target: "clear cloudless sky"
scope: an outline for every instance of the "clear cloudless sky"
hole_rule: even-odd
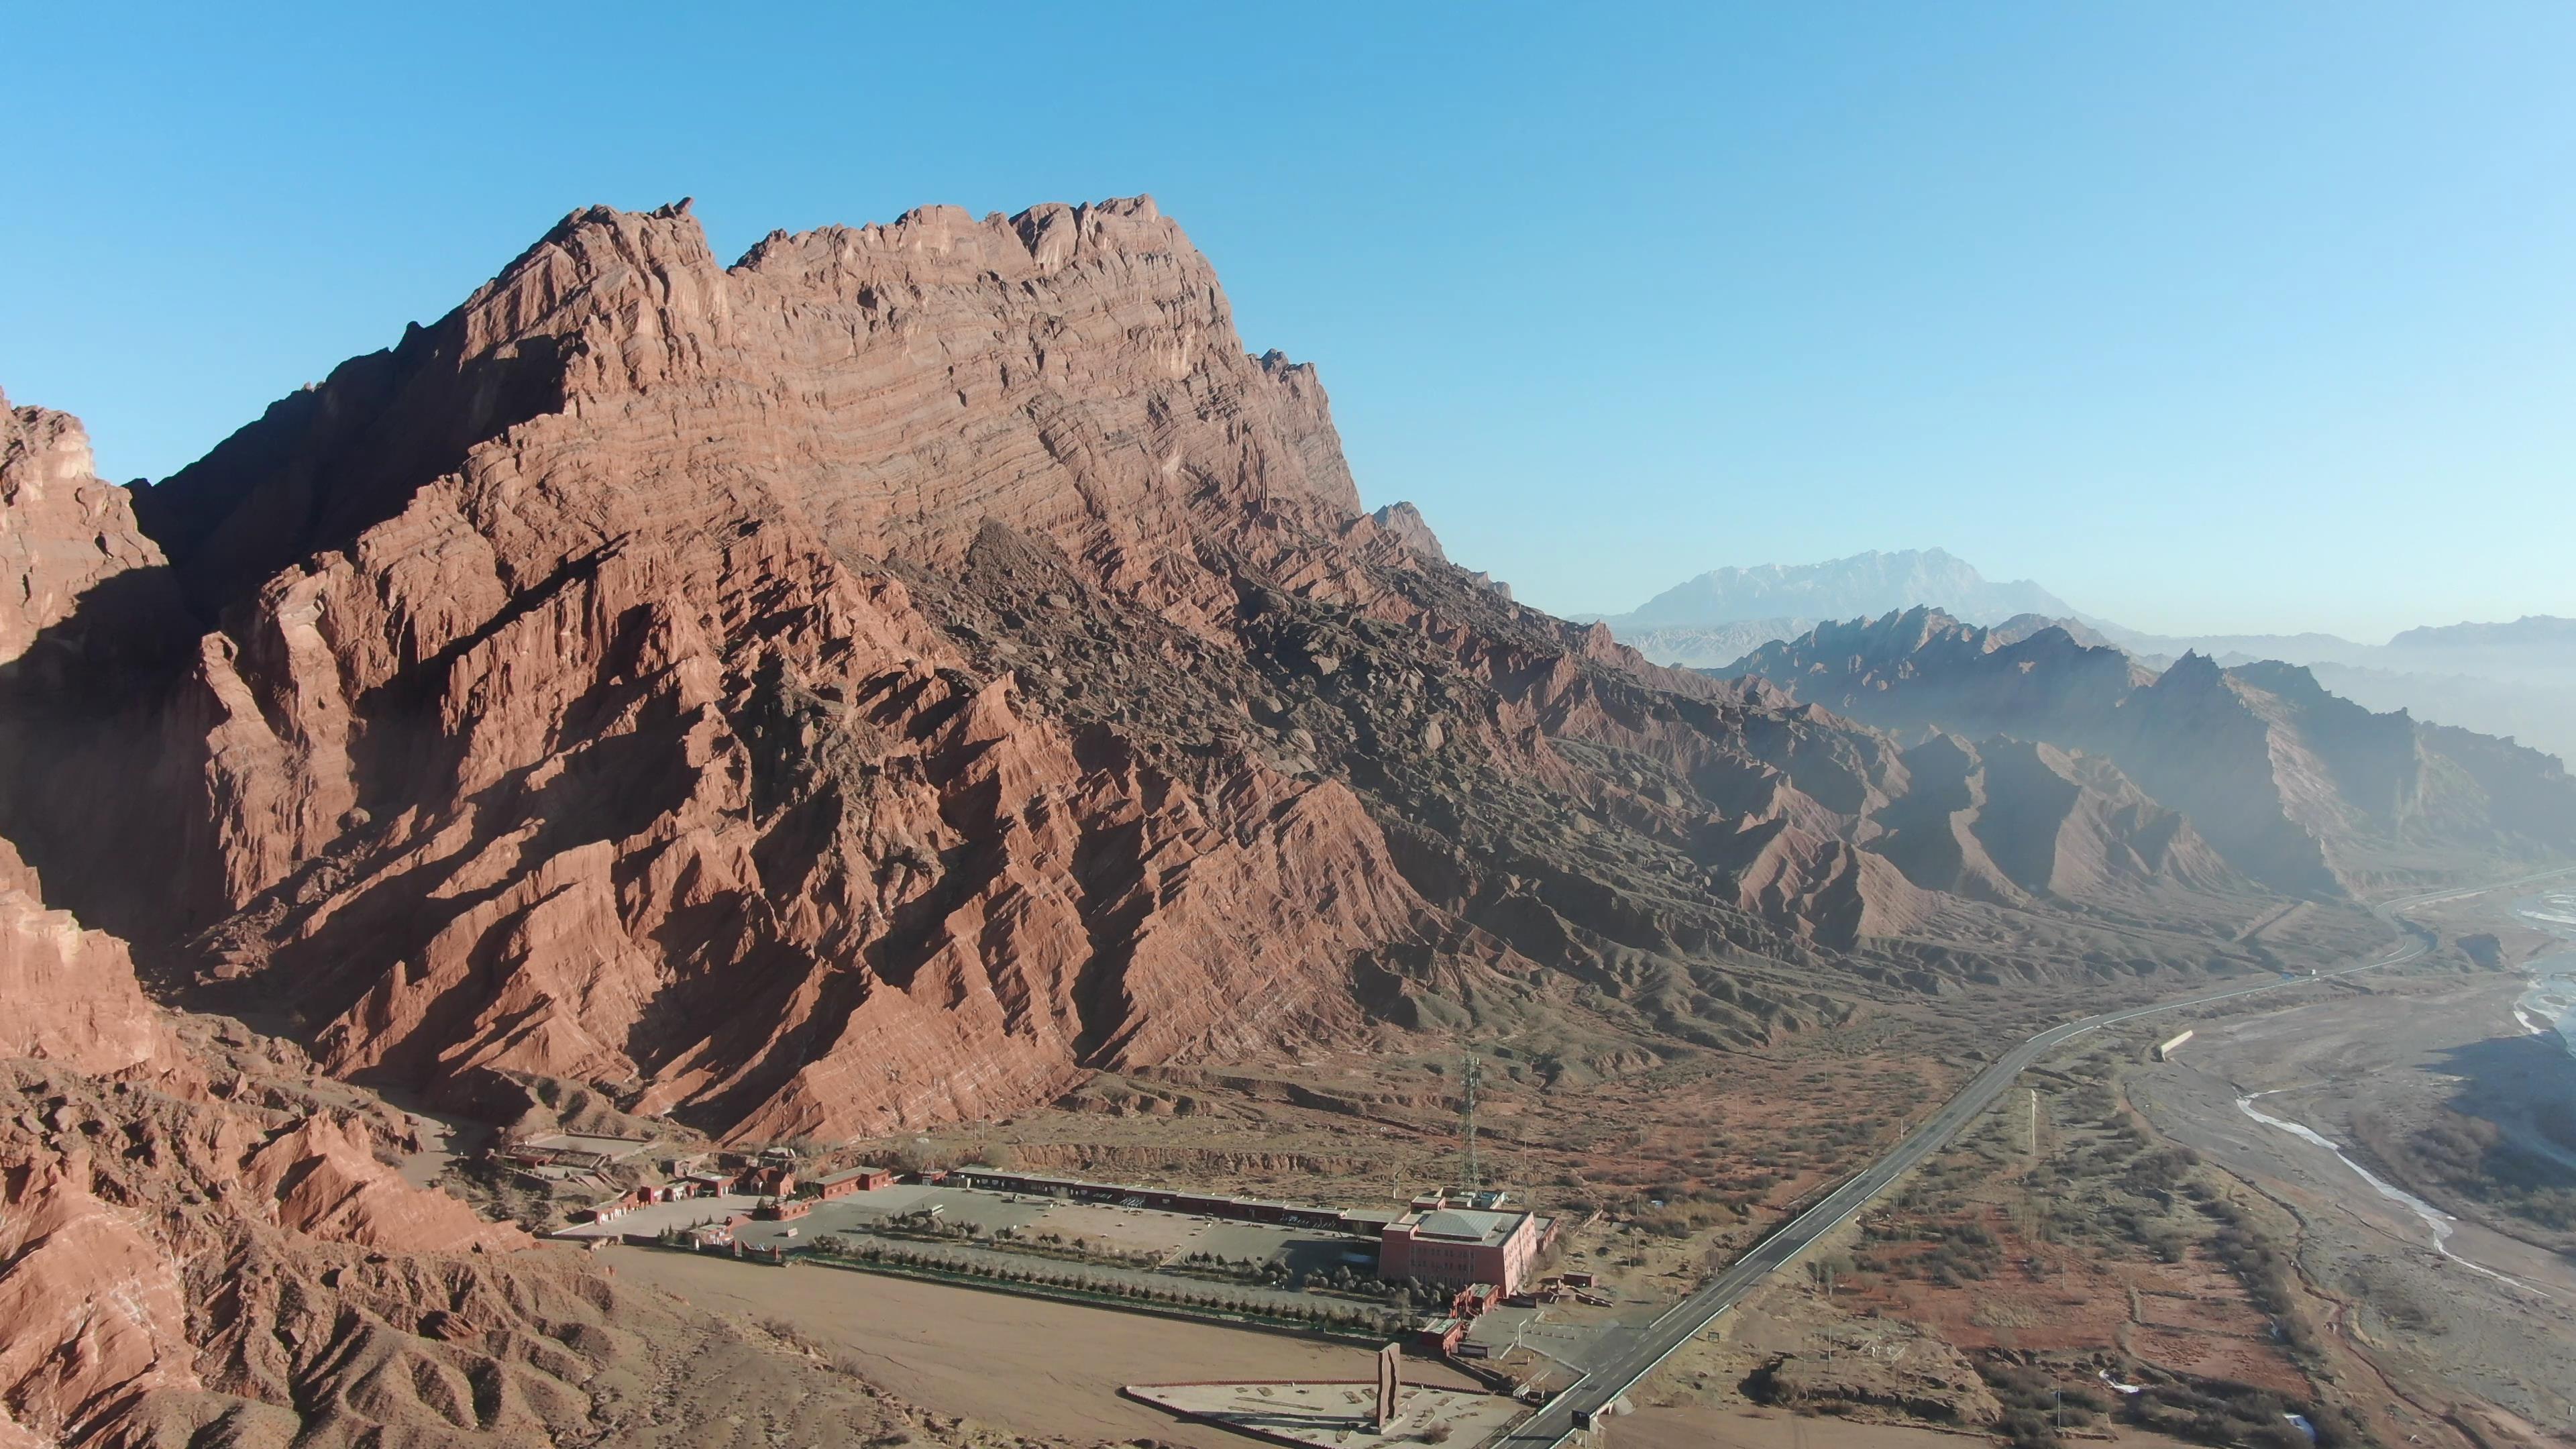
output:
[[[1246,344],[1319,363],[1367,501],[1416,500],[1459,561],[1496,572],[1544,608],[1618,611],[1707,568],[1934,544],[2132,626],[2166,631],[2327,629],[2374,640],[2405,626],[2576,609],[2576,8],[2546,3],[1817,3],[1729,5],[18,5],[0,28],[0,117],[13,163],[0,208],[0,388],[86,418],[108,476],[165,476],[291,389],[445,311],[576,205],[647,207],[690,194],[723,257],[772,229],[879,220],[934,200],[982,211],[1151,191],[1217,262]]]

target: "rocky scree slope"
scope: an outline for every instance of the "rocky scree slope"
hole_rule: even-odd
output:
[[[2223,669],[2204,656],[2188,655],[2157,674],[2108,645],[2085,643],[2057,627],[1979,629],[1933,609],[1917,609],[1827,625],[1748,655],[1737,668],[1852,718],[1908,734],[1938,731],[2000,736],[2084,753],[2122,773],[2151,802],[2178,813],[2231,870],[2282,893],[2336,898],[2441,882],[2465,871],[2560,859],[2576,853],[2576,787],[2555,759],[2503,740],[2368,710],[2328,693],[2304,667],[2266,661]]]
[[[1944,798],[2038,787],[2031,828],[2124,836],[2115,863],[1921,865],[1927,887],[1878,847],[1917,782],[1894,740],[1759,686],[1663,670],[1446,562],[1410,509],[1362,512],[1312,369],[1242,350],[1211,268],[1148,199],[983,217],[930,207],[887,225],[772,236],[726,268],[686,209],[576,212],[450,315],[336,371],[131,502],[68,461],[58,414],[21,425],[8,465],[71,486],[96,555],[42,553],[77,598],[0,678],[0,726],[18,746],[0,783],[0,818],[64,907],[123,936],[165,989],[284,1011],[327,1071],[473,1096],[537,1078],[570,1078],[737,1139],[851,1135],[1018,1108],[1107,1069],[1394,1025],[1528,1034],[1534,1052],[1742,1045],[1849,1013],[1854,997],[1972,977],[2230,960],[2223,938],[2096,895],[2148,879],[2214,919],[2259,910],[2240,880],[2207,870],[2169,822],[2062,761],[1938,771]],[[1905,817],[1908,831],[1976,830],[1974,800]]]

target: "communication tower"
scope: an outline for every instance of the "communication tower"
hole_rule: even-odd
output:
[[[1471,1193],[1482,1189],[1477,1143],[1477,1096],[1481,1078],[1481,1060],[1471,1048],[1464,1056],[1462,1075],[1464,1089],[1462,1110],[1465,1154],[1465,1185]]]

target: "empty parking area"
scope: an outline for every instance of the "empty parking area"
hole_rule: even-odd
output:
[[[1281,1262],[1296,1271],[1315,1271],[1344,1262],[1355,1250],[1373,1262],[1373,1246],[1344,1235],[1301,1228],[1239,1222],[1168,1212],[957,1187],[906,1184],[817,1204],[807,1215],[786,1223],[744,1223],[737,1234],[746,1245],[761,1246],[788,1240],[787,1229],[795,1229],[795,1240],[809,1243],[821,1233],[864,1233],[906,1216],[933,1209],[941,1223],[979,1228],[993,1247],[992,1235],[1009,1228],[1023,1241],[1052,1236],[1068,1249],[1078,1242],[1089,1251],[1101,1254],[1147,1256],[1162,1262],[1202,1252],[1230,1261]]]
[[[909,1234],[897,1220],[929,1211],[944,1226],[977,1229],[974,1240],[987,1252],[1009,1252],[1014,1238],[1050,1258],[1079,1253],[1088,1262],[1186,1266],[1193,1254],[1206,1254],[1229,1265],[1278,1263],[1302,1277],[1346,1266],[1363,1274],[1375,1271],[1376,1244],[1350,1234],[946,1185],[901,1184],[812,1204],[810,1210],[791,1219],[742,1221],[733,1234],[746,1248],[809,1247],[822,1235]],[[656,1235],[667,1229],[684,1230],[751,1213],[765,1199],[735,1194],[634,1207],[609,1222],[562,1227],[557,1235],[582,1238]]]

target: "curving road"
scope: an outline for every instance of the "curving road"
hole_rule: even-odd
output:
[[[2167,1001],[2074,1020],[2038,1033],[1990,1064],[1930,1118],[1878,1161],[1764,1239],[1751,1251],[1647,1326],[1606,1330],[1586,1356],[1585,1377],[1535,1415],[1491,1443],[1492,1449],[1552,1449],[1576,1432],[1580,1420],[1622,1397],[1671,1355],[1758,1286],[1886,1191],[1898,1178],[1945,1145],[1998,1098],[2026,1068],[2050,1051],[2075,1037],[2135,1019],[2403,963],[2424,955],[2435,939],[2431,932],[2397,917],[2406,908],[2555,878],[2576,872],[2562,868],[2502,882],[2406,897],[2373,907],[2375,914],[2408,937],[2392,953],[2312,977],[2283,977],[2196,993]]]

